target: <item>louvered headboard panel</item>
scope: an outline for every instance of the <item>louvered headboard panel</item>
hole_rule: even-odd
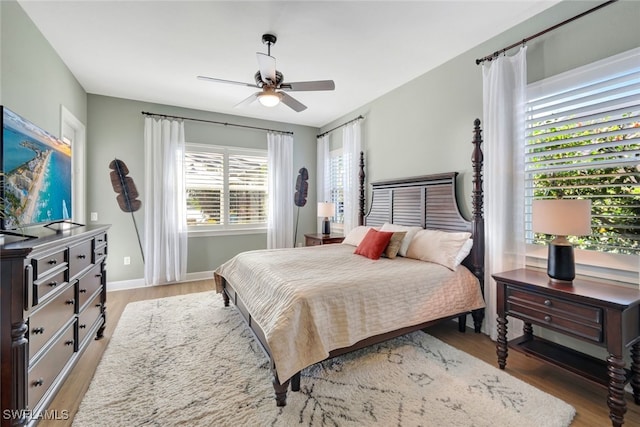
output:
[[[471,222],[462,217],[457,203],[455,185],[457,172],[430,175],[402,180],[385,181],[372,183],[372,191],[371,208],[365,219],[365,225],[380,226],[386,222],[403,225],[450,231],[471,231]]]

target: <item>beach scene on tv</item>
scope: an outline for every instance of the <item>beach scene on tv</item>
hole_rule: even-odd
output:
[[[40,223],[53,222],[70,218],[71,208],[71,146],[7,109],[3,108],[3,157],[5,218],[5,229],[8,229]]]

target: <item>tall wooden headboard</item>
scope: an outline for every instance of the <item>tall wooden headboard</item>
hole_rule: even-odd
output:
[[[363,225],[380,226],[386,222],[403,225],[454,232],[465,231],[471,232],[474,243],[471,252],[463,263],[468,268],[479,278],[482,288],[484,283],[484,229],[483,206],[482,173],[483,156],[481,148],[482,139],[479,118],[474,123],[473,153],[471,157],[473,169],[472,217],[469,221],[462,216],[456,196],[456,184],[457,172],[444,173],[400,179],[381,181],[372,183],[371,205],[368,213],[365,217]]]

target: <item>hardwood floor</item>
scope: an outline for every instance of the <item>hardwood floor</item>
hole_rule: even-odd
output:
[[[93,374],[125,307],[129,302],[159,298],[214,289],[213,280],[206,280],[173,285],[109,292],[107,299],[107,325],[104,339],[97,341],[93,341],[51,404],[48,409],[69,412],[70,420],[42,421],[38,426],[49,427],[61,427],[70,426],[83,396],[91,381]],[[509,353],[506,371],[512,375],[570,404],[576,409],[577,413],[572,426],[599,427],[611,425],[608,417],[607,392],[605,388],[589,382],[579,377],[516,352]],[[428,332],[439,339],[492,365],[497,367],[497,359],[494,342],[485,335],[471,332],[459,333],[455,322],[448,322],[429,328]],[[632,395],[627,394],[628,409],[625,418],[625,425],[631,426],[640,425],[640,406],[634,405]]]

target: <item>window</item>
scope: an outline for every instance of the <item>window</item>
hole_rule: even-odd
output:
[[[344,222],[344,158],[342,149],[330,151],[329,162],[329,176],[330,202],[334,203],[336,211],[332,223],[337,224],[336,230],[340,230]]]
[[[266,229],[268,202],[267,181],[267,150],[256,150],[195,144],[187,144],[185,156],[185,175],[187,198],[187,223],[191,231]]]
[[[636,255],[640,253],[640,151],[640,48],[630,51],[558,76],[529,85],[528,91],[525,156],[525,205],[530,210],[532,199],[558,197],[592,199],[592,235],[569,238],[576,248],[608,253]],[[526,224],[527,243],[542,243],[550,237],[532,233],[530,216]]]

